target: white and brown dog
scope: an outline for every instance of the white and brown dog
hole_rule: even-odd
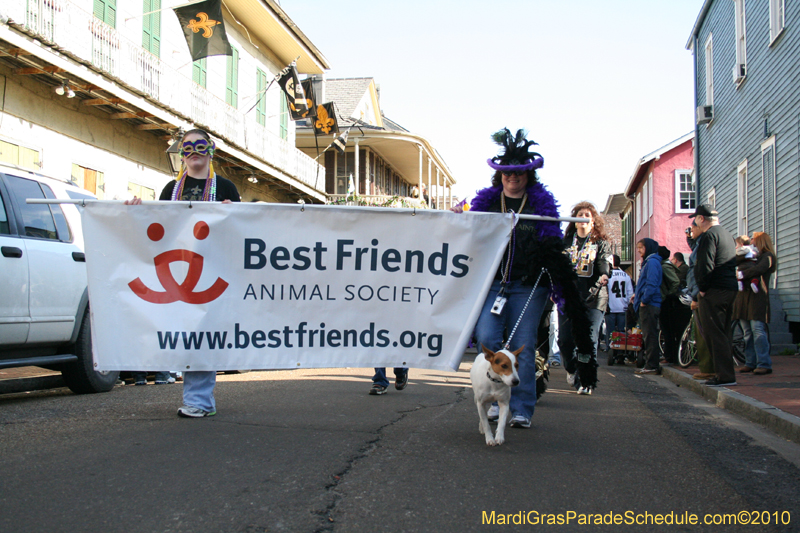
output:
[[[503,349],[494,353],[481,344],[482,353],[477,356],[470,373],[473,392],[480,419],[479,426],[479,432],[485,435],[487,445],[493,446],[504,444],[504,433],[509,414],[509,404],[512,387],[519,385],[518,364],[517,357],[523,350],[524,346],[513,352]],[[499,407],[499,414],[496,433],[493,435],[488,418],[488,411],[495,400]]]

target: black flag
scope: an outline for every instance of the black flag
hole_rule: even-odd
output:
[[[320,135],[325,135],[339,132],[338,123],[336,116],[334,103],[333,102],[317,105],[316,119],[313,121],[315,134]]]
[[[315,98],[311,79],[307,79],[302,81],[301,85],[305,96],[305,109],[296,107],[294,103],[290,102],[289,104],[289,108],[292,120],[296,121],[316,116],[316,98]]]
[[[174,9],[183,30],[193,61],[209,56],[220,55],[232,56],[232,50],[227,38],[224,26],[221,8],[221,0],[207,0],[200,3]]]
[[[294,121],[304,117],[296,118],[294,117],[303,113],[308,113],[308,111],[304,89],[298,78],[296,67],[292,64],[284,69],[277,78],[277,82],[286,95],[288,106],[291,111],[291,116]]]

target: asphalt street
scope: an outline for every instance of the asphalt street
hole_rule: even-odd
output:
[[[216,392],[218,415],[208,419],[179,419],[174,412],[181,402],[181,385],[118,386],[108,394],[77,396],[65,389],[0,395],[0,532],[118,531],[133,532],[446,532],[518,530],[541,531],[800,531],[800,448],[715,407],[659,377],[636,377],[631,367],[600,368],[600,388],[591,397],[579,396],[567,387],[562,369],[552,371],[551,387],[537,407],[532,429],[508,429],[504,446],[485,446],[469,384],[469,361],[456,374],[412,369],[409,388],[369,397],[370,369],[336,369],[264,372],[220,376]],[[769,521],[769,525],[677,525],[682,517],[728,513],[743,517],[750,521]],[[585,515],[618,516],[622,525],[584,525],[578,521]],[[570,523],[550,526],[531,523],[546,514],[556,514]],[[671,516],[672,525],[636,524],[648,515]]]

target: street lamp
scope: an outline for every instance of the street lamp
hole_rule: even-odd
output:
[[[176,174],[180,171],[182,158],[181,153],[181,143],[180,138],[174,141],[166,151],[167,156],[169,165],[173,174]]]

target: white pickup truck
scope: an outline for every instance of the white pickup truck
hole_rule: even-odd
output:
[[[79,204],[26,204],[26,198],[93,199],[93,195],[69,182],[48,177],[24,169],[0,164],[0,368],[38,366],[61,371],[66,384],[75,393],[107,392],[115,386],[119,372],[99,372],[94,370],[92,351],[91,329],[83,239]]]

